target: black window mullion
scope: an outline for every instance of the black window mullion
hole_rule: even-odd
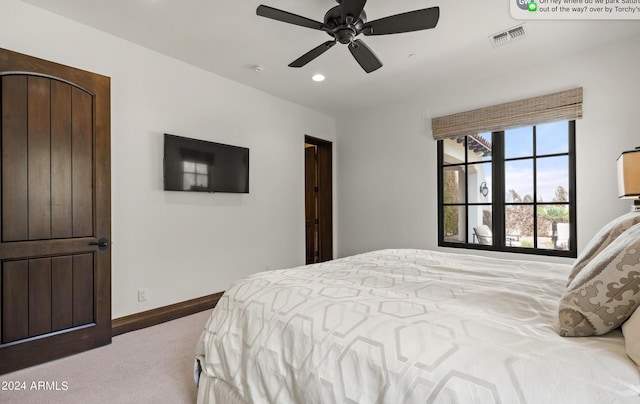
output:
[[[505,192],[505,182],[504,131],[492,132],[492,142],[493,154],[492,159],[494,191],[492,198],[493,220],[494,246],[499,249],[504,248],[505,232],[504,228],[506,223]]]
[[[569,204],[568,202],[569,210],[570,235],[569,246],[569,251],[574,254],[577,254],[577,209],[576,186],[577,175],[576,174],[576,153],[575,130],[575,121],[569,121]]]
[[[469,152],[468,147],[469,142],[467,136],[465,136],[464,144],[465,156],[465,163],[464,168],[465,172],[464,179],[465,177],[464,190],[464,194],[465,216],[465,243],[469,244],[469,196],[468,192],[469,186],[469,177],[468,179],[469,171],[469,160],[468,156]]]
[[[438,203],[438,245],[442,245],[445,241],[444,236],[444,212],[445,208],[444,203],[444,144],[442,140],[438,140],[437,143],[437,181]]]
[[[533,126],[533,248],[536,249],[538,248],[538,226],[537,221],[538,217],[537,213],[538,205],[537,178],[537,130],[536,126]]]

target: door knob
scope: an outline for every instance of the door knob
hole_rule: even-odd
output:
[[[108,239],[104,238],[100,238],[97,242],[90,242],[89,245],[97,245],[100,250],[108,249],[109,243]]]

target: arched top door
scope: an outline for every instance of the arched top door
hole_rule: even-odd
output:
[[[2,297],[0,311],[0,374],[109,343],[111,338],[110,269],[110,250],[99,245],[99,239],[110,240],[110,172],[109,79],[103,76],[0,49],[0,142],[2,153],[0,157],[0,289]]]

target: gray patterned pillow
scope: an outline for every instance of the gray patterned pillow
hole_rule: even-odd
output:
[[[625,341],[625,348],[628,356],[640,367],[640,310],[636,310],[632,315],[622,326],[622,330]]]
[[[605,248],[584,267],[570,284],[560,301],[559,310],[560,329],[558,333],[562,336],[583,336],[602,335],[620,326],[635,310],[640,304],[640,224],[636,224],[624,232]]]
[[[580,254],[574,263],[571,273],[570,273],[567,285],[568,286],[580,271],[595,257],[605,248],[625,231],[634,225],[640,223],[640,212],[630,212],[613,220],[603,227],[591,240]]]

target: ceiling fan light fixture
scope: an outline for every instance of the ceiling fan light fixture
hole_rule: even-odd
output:
[[[325,80],[325,76],[322,74],[319,73],[312,76],[312,80],[316,82],[321,82]]]

